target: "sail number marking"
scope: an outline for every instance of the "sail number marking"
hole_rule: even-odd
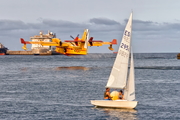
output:
[[[125,41],[124,41],[125,43],[121,43],[120,48],[123,48],[119,51],[119,53],[122,56],[128,58],[129,57],[129,53],[127,51],[130,51],[130,48],[129,48],[131,46],[127,45],[127,44],[129,44],[130,41],[131,32],[127,31],[126,29],[124,33],[124,39]],[[125,44],[127,42],[127,44]],[[123,51],[122,49],[124,49]],[[125,51],[124,51],[125,50]]]
[[[126,30],[125,29],[124,35],[130,37],[130,32]]]
[[[129,46],[123,43],[122,42],[120,47],[124,49],[129,51]]]
[[[131,36],[130,32],[129,32],[126,30],[125,29],[124,36],[125,37],[123,37],[126,42],[129,43],[130,41],[130,36]]]
[[[129,56],[129,55],[126,51],[121,50],[119,51],[119,55],[121,55],[123,57],[128,58]]]

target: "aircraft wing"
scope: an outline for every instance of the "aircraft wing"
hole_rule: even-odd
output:
[[[73,41],[75,40],[66,40],[63,42],[86,42],[82,40]]]
[[[109,48],[109,50],[113,51],[114,49],[113,50],[112,45],[117,44],[117,40],[115,39],[114,39],[110,42],[97,41],[97,40],[94,41],[92,37],[91,37],[89,41],[88,47],[89,46],[98,46],[107,45],[111,45],[107,48]]]
[[[57,38],[53,38],[52,41],[52,42],[37,41],[25,41],[22,37],[20,40],[23,45],[24,43],[24,46],[22,48],[25,50],[27,50],[26,44],[39,44],[43,46],[50,46],[63,47],[65,48],[69,46],[70,45],[64,42],[61,42],[61,40]]]
[[[44,46],[61,46],[61,42],[58,38],[54,38],[53,37],[52,42],[36,41],[25,41],[22,37],[20,40],[22,44],[40,44]]]
[[[115,39],[114,39],[110,42],[105,42],[98,40],[89,40],[89,42],[88,46],[97,46],[107,45],[111,45],[115,44],[113,45],[117,44],[117,40]]]
[[[108,45],[117,44],[117,40],[115,39],[112,40],[112,42],[104,42],[100,40],[93,40],[93,37],[91,37],[88,42],[89,42],[88,46],[97,46]],[[77,41],[73,40],[66,40],[63,42],[76,42],[74,43],[79,42],[83,42],[83,43],[86,41],[82,40],[75,40]]]

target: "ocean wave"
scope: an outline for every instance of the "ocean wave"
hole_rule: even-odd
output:
[[[135,67],[135,69],[151,69],[164,70],[180,70],[180,66],[145,66],[143,67]]]
[[[85,59],[88,58],[86,59],[92,58],[96,59],[103,58],[114,58],[117,56],[115,54],[109,53],[90,53],[86,55],[72,56],[70,57],[81,59]]]
[[[175,53],[134,53],[133,55],[135,59],[177,59],[177,54]],[[83,59],[88,58],[92,58],[96,59],[97,57],[97,59],[102,58],[116,58],[116,55],[118,54],[110,53],[90,53],[86,55],[74,56],[68,57],[71,58],[76,58],[80,59],[78,58]]]
[[[143,59],[167,59],[164,57],[143,57]],[[142,59],[142,58],[141,57],[141,59]]]

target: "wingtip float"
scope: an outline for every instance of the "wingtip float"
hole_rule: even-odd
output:
[[[112,45],[116,45],[118,40],[114,39],[110,42],[104,42],[100,40],[93,40],[93,37],[90,37],[89,39],[89,30],[87,29],[85,29],[81,38],[79,38],[79,33],[75,38],[71,36],[70,37],[74,39],[72,40],[64,40],[64,42],[57,38],[51,38],[51,41],[44,41],[43,38],[36,38],[36,40],[32,41],[26,41],[22,38],[20,38],[21,43],[25,45],[22,48],[25,50],[27,50],[26,44],[32,44],[40,46],[55,46],[55,51],[58,53],[69,56],[72,55],[86,55],[88,51],[88,46],[94,46],[111,45],[107,48],[109,48],[109,50],[115,50],[112,47]]]

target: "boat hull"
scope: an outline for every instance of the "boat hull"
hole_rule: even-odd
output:
[[[0,53],[0,55],[7,55],[4,53]]]
[[[138,102],[139,101],[134,101],[120,100],[91,100],[91,104],[97,107],[101,107],[116,108],[123,108],[132,109],[136,107]]]

